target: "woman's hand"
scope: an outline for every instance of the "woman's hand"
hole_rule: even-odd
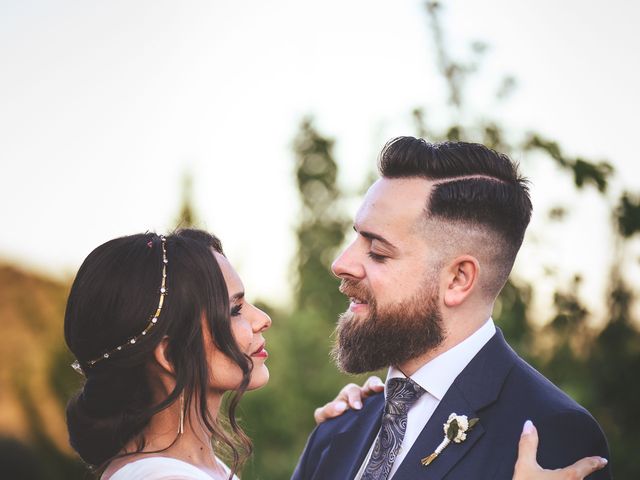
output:
[[[362,387],[352,383],[344,386],[335,399],[316,409],[314,413],[314,417],[317,425],[329,419],[342,415],[349,407],[358,410],[362,408],[362,401],[366,398],[376,393],[383,391],[384,387],[384,383],[376,375],[368,378]]]
[[[580,460],[572,465],[562,469],[552,470],[544,470],[536,461],[538,442],[538,435],[535,426],[528,420],[524,426],[522,434],[520,439],[518,457],[515,468],[513,480],[579,480],[583,479],[588,475],[603,468],[607,463],[606,459],[599,457],[588,457]]]

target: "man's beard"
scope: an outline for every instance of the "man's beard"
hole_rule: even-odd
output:
[[[367,302],[369,312],[366,318],[358,318],[350,311],[341,314],[335,331],[336,339],[332,351],[332,355],[339,369],[347,373],[356,374],[378,370],[384,367],[401,365],[439,346],[444,339],[444,332],[435,289],[425,289],[408,300],[378,309],[375,299],[361,283],[343,278],[340,288],[341,292],[350,297],[354,297]]]

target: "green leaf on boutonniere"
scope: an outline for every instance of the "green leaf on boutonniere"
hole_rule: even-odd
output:
[[[445,436],[443,440],[437,447],[434,452],[426,457],[421,459],[421,464],[426,467],[430,465],[442,452],[444,449],[452,443],[458,444],[466,440],[468,432],[479,422],[479,418],[468,419],[467,415],[458,415],[453,412],[443,426]]]
[[[459,430],[459,426],[457,420],[456,422],[455,420],[450,423],[448,428],[447,431],[447,438],[452,441],[457,435]]]

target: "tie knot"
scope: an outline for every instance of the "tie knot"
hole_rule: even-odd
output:
[[[386,396],[385,413],[394,414],[406,414],[411,407],[426,391],[410,378],[392,378],[387,381],[386,388]]]

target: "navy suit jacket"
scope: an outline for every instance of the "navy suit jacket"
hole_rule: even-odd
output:
[[[499,329],[455,380],[445,395],[394,475],[393,480],[417,479],[434,480],[511,480],[517,456],[518,444],[524,422],[528,419],[533,421],[539,432],[538,462],[545,468],[550,469],[568,466],[583,457],[596,455],[609,458],[607,442],[601,428],[589,413],[518,356],[507,344]],[[366,456],[379,430],[384,404],[384,394],[378,394],[366,400],[362,411],[350,410],[342,416],[319,425],[310,436],[292,478],[296,480],[350,480],[354,478]],[[443,426],[452,412],[480,420],[462,443],[449,445],[432,464],[424,467],[419,460],[432,453],[444,438]],[[589,479],[611,479],[611,471],[608,465],[604,470],[592,474]]]

